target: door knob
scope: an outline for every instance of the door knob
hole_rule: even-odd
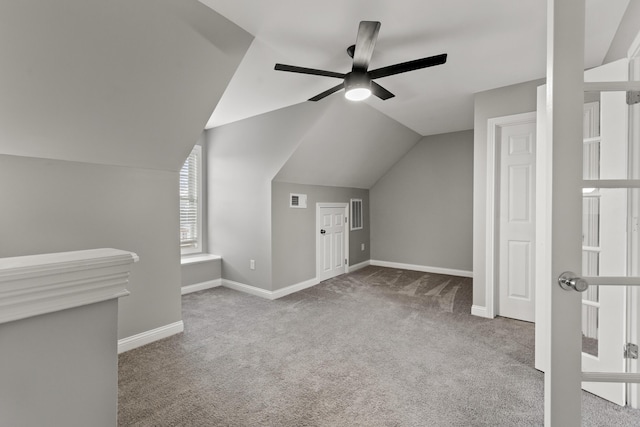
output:
[[[558,278],[558,282],[561,288],[565,290],[574,290],[578,292],[582,292],[586,291],[589,285],[587,281],[579,277],[574,273],[570,271],[566,271],[561,274]]]
[[[326,232],[326,230],[322,229],[320,231],[321,234],[325,234]]]

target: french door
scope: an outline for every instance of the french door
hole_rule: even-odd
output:
[[[625,92],[615,91],[587,91],[584,97],[589,101],[585,103],[583,123],[583,180],[596,183],[605,179],[605,183],[590,188],[584,181],[582,188],[582,260],[581,275],[599,278],[590,279],[591,284],[582,295],[581,319],[582,353],[582,371],[620,373],[626,372],[626,362],[623,348],[627,340],[627,289],[623,286],[598,286],[594,283],[604,277],[624,277],[628,275],[630,258],[638,256],[629,246],[633,232],[628,226],[630,218],[628,210],[634,196],[633,191],[625,188],[600,188],[612,179],[627,179],[632,176],[633,168],[628,155],[634,150],[633,141],[629,138],[628,109]],[[628,60],[623,59],[585,72],[585,81],[627,81],[629,74]],[[583,382],[584,389],[619,405],[626,405],[626,387],[625,383],[605,382]]]
[[[549,171],[551,176],[543,186],[548,192],[548,202],[544,207],[551,216],[550,225],[542,232],[547,238],[540,243],[544,249],[551,252],[545,307],[547,340],[545,380],[545,426],[579,426],[581,419],[581,384],[586,383],[604,383],[616,385],[640,381],[640,374],[599,370],[594,372],[582,365],[583,333],[593,333],[594,326],[602,328],[602,322],[586,313],[583,327],[584,306],[597,309],[600,319],[604,314],[604,307],[600,298],[606,289],[622,289],[623,296],[626,291],[623,286],[640,286],[640,277],[627,275],[631,270],[629,253],[632,239],[625,230],[623,242],[618,240],[606,254],[594,250],[603,245],[603,241],[594,241],[594,234],[585,237],[585,228],[593,230],[600,225],[606,209],[617,210],[624,204],[627,217],[622,222],[626,231],[631,229],[633,219],[627,216],[640,188],[640,182],[630,168],[613,168],[607,174],[603,167],[596,176],[590,169],[582,170],[585,157],[583,120],[585,93],[600,100],[615,92],[623,92],[626,101],[626,92],[640,90],[640,84],[628,82],[583,82],[585,0],[548,0],[548,31],[547,84],[545,114],[546,137],[550,144],[544,153],[552,163]],[[613,259],[611,273],[605,273],[603,261],[608,255]],[[588,194],[608,195],[603,199],[586,201]],[[600,146],[598,165],[603,166],[605,148]],[[607,225],[616,237],[616,223]],[[599,233],[599,239],[612,239],[608,234]],[[590,276],[579,277],[584,268]],[[604,205],[605,200],[614,205],[613,209]],[[589,292],[586,298],[576,290]],[[596,343],[597,352],[603,347]],[[593,215],[597,212],[597,226]],[[597,285],[598,291],[590,290]]]

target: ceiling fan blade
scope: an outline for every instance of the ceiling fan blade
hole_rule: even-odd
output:
[[[353,70],[367,71],[373,52],[380,28],[381,23],[377,21],[360,21],[353,58]]]
[[[314,75],[330,77],[337,78],[344,78],[346,74],[329,71],[307,68],[301,67],[282,64],[276,63],[274,69],[280,71],[284,71],[297,73]]]
[[[395,95],[375,82],[371,81],[371,90],[373,94],[374,95],[383,100],[386,100],[395,96]]]
[[[424,68],[444,64],[447,59],[447,54],[441,54],[439,55],[433,56],[397,64],[376,69],[368,72],[368,74],[371,79],[375,79],[388,76]]]
[[[309,99],[309,101],[318,101],[340,90],[344,88],[344,83],[342,83],[325,91]]]

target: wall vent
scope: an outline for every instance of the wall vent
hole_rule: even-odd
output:
[[[298,194],[290,193],[290,208],[306,208],[307,206],[307,195],[305,194]]]
[[[351,221],[350,230],[358,230],[363,229],[363,210],[362,199],[350,199],[351,213]]]

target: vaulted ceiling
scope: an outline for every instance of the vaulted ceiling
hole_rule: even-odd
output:
[[[166,170],[179,170],[253,39],[251,35],[213,10],[194,0],[112,0],[106,1],[66,0],[62,2],[25,0],[0,2],[0,57],[2,61],[0,76],[0,154],[4,154]]]
[[[355,41],[359,20],[379,20],[382,24],[371,63],[371,69],[446,52],[450,55],[445,65],[383,78],[377,81],[397,96],[386,101],[373,98],[365,102],[382,113],[422,135],[428,135],[473,128],[473,93],[544,77],[546,62],[546,2],[542,0],[394,0],[325,0],[318,2],[291,0],[199,0],[247,31],[255,37],[209,121],[207,128],[217,126],[299,103],[337,84],[335,79],[273,71],[275,62],[342,72],[350,72],[351,60],[344,50]],[[585,68],[601,65],[630,0],[587,0],[587,42]],[[343,96],[339,92],[331,97]],[[331,102],[329,98],[319,102]]]
[[[315,109],[315,122],[299,140],[296,149],[274,178],[274,180],[294,183],[357,188],[370,188],[401,158],[422,138],[414,132],[367,105],[359,105],[355,109],[352,103],[340,95],[326,100],[326,108],[321,110]]]

